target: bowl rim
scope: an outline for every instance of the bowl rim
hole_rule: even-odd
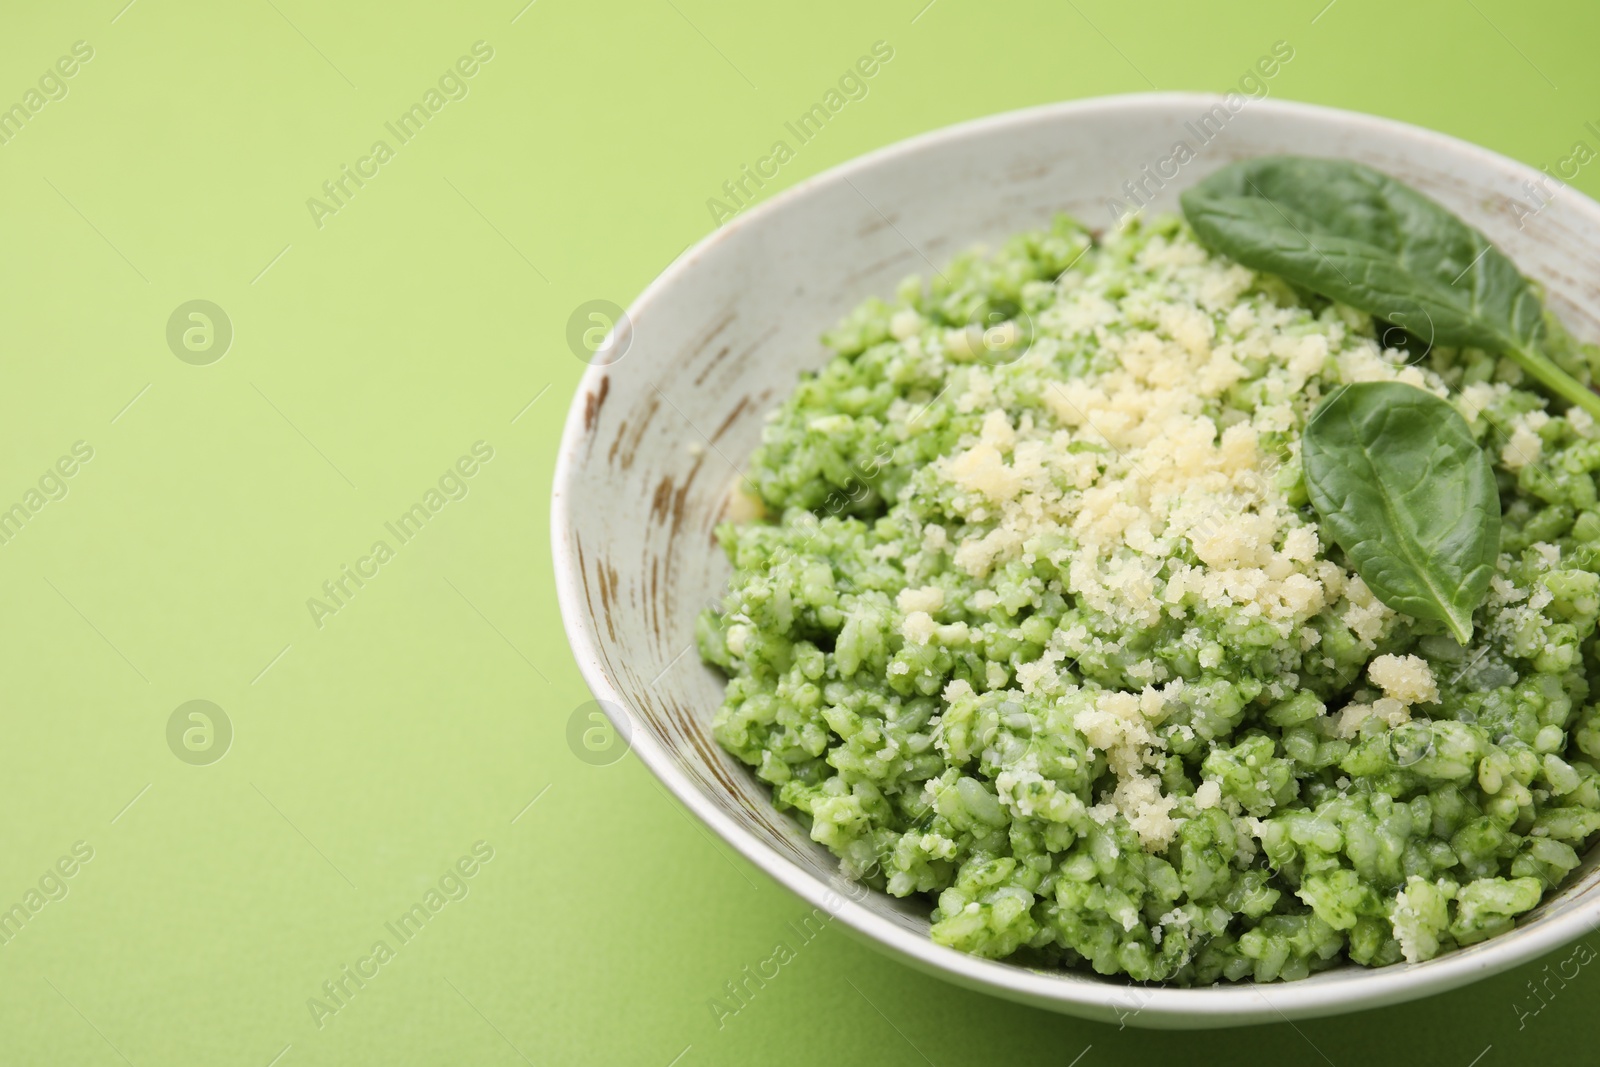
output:
[[[1531,927],[1519,927],[1477,945],[1416,964],[1399,964],[1357,972],[1350,981],[1331,984],[1311,980],[1266,984],[1247,981],[1187,988],[1119,982],[1086,972],[1050,972],[974,956],[941,945],[866,908],[778,853],[700,794],[675,758],[632,720],[615,724],[645,765],[690,810],[749,861],[812,906],[833,914],[855,933],[919,969],[976,990],[1050,1009],[1099,1018],[1120,1014],[1124,1025],[1218,1027],[1317,1017],[1403,1002],[1450,990],[1521,964],[1600,928],[1600,891],[1576,898]],[[1043,117],[1211,106],[1225,100],[1225,94],[1181,91],[1119,94],[1040,104],[968,120],[915,135],[837,164],[738,214],[680,253],[627,307],[630,324],[695,264],[701,253],[738,230],[753,227],[820,186],[840,182],[933,144],[1029,123]],[[574,478],[585,437],[585,397],[597,390],[610,365],[591,364],[578,383],[562,432],[553,479],[550,518],[555,585],[565,633],[583,679],[609,716],[629,714],[596,653],[598,630],[585,609],[576,557],[566,533]],[[1406,122],[1316,104],[1266,98],[1250,100],[1250,108],[1339,123],[1434,144],[1537,181],[1542,171],[1470,142]],[[1600,222],[1600,204],[1568,186],[1568,203]],[[1138,1001],[1128,1012],[1130,994]]]

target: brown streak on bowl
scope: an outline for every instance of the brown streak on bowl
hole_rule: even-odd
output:
[[[746,393],[737,403],[710,437],[711,442],[717,442],[733,425],[751,403],[751,397]]]
[[[597,390],[584,392],[584,426],[586,431],[592,431],[607,397],[609,393],[610,383],[610,376],[602,376]]]
[[[612,462],[617,463],[625,470],[631,468],[635,460],[638,449],[651,422],[661,407],[661,393],[653,392],[646,400],[625,442],[623,437],[629,428],[629,423],[626,419],[619,429],[610,454]]]

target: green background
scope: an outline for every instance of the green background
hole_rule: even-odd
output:
[[[1599,15],[1586,3],[1324,1],[1196,6],[1179,2],[978,5],[970,0],[762,5],[706,0],[319,4],[100,0],[10,7],[0,37],[0,107],[23,96],[80,39],[95,53],[0,151],[0,292],[6,333],[0,412],[0,509],[19,501],[78,440],[95,453],[0,551],[5,715],[0,740],[0,910],[20,902],[79,840],[94,854],[0,951],[0,1064],[720,1064],[837,1062],[1109,1064],[1228,1058],[1245,1063],[1565,1064],[1585,1061],[1600,968],[1534,1000],[1527,987],[1545,961],[1426,1002],[1350,1017],[1195,1035],[1123,1031],[1014,1006],[916,974],[830,927],[721,1027],[706,1003],[809,910],[694,824],[633,758],[593,767],[568,748],[567,720],[588,696],[564,644],[549,564],[547,503],[560,423],[584,366],[565,341],[569,316],[586,300],[628,301],[712,222],[705,203],[879,39],[895,57],[763,195],[885,143],[961,120],[1040,102],[1151,89],[1226,89],[1280,38],[1296,49],[1271,94],[1387,115],[1467,138],[1533,164],[1557,163],[1600,117]],[[306,204],[479,39],[494,49],[467,87],[319,228]],[[196,298],[219,304],[235,331],[225,357],[203,367],[176,358],[165,337],[174,308]],[[195,698],[218,704],[234,731],[224,759],[184,763],[167,742],[173,709]],[[479,440],[495,455],[408,545],[384,531]],[[409,944],[384,929],[481,840],[494,854]],[[306,601],[383,537],[396,554],[318,628]],[[395,955],[319,1028],[306,1002],[383,938]],[[1573,183],[1600,192],[1600,165]]]

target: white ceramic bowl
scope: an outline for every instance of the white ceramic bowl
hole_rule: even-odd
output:
[[[1541,211],[1523,183],[1544,177],[1522,164],[1441,134],[1369,116],[1292,103],[1253,99],[1231,114],[1220,97],[1192,94],[1141,94],[1038,107],[950,127],[891,146],[821,174],[731,220],[673,263],[634,303],[619,331],[620,360],[588,370],[572,406],[560,448],[552,511],[554,561],[561,608],[577,664],[639,757],[694,813],[741,853],[814,906],[827,908],[854,932],[915,966],[974,989],[1073,1015],[1154,1027],[1214,1027],[1326,1015],[1395,1003],[1450,989],[1544,954],[1600,925],[1600,879],[1594,854],[1569,883],[1505,935],[1421,964],[1374,969],[1347,966],[1292,983],[1185,989],[1133,986],[1083,973],[1050,973],[975,958],[930,942],[926,906],[874,893],[843,893],[833,858],[771,804],[767,788],[710,740],[709,725],[724,684],[692,651],[694,617],[724,589],[729,567],[711,539],[730,484],[758,441],[764,413],[792,390],[798,373],[826,361],[817,336],[867,295],[890,296],[897,281],[980,241],[991,243],[1067,211],[1097,228],[1111,224],[1108,198],[1126,195],[1122,183],[1170,172],[1175,142],[1197,143],[1196,129],[1220,130],[1162,190],[1146,180],[1157,209],[1175,209],[1177,192],[1229,161],[1273,152],[1342,157],[1369,163],[1426,191],[1475,224],[1548,289],[1550,302],[1580,337],[1600,338],[1600,204],[1563,189]]]

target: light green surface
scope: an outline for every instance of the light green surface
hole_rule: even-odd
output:
[[[79,39],[95,54],[0,152],[0,283],[9,335],[0,413],[0,502],[17,501],[79,439],[95,454],[0,553],[6,705],[0,907],[19,901],[81,839],[94,855],[0,952],[0,1063],[278,1064],[800,1063],[852,1056],[883,1063],[1139,1063],[1228,1055],[1240,1063],[1389,1063],[1421,1055],[1445,1065],[1583,1062],[1598,972],[1572,947],[1553,954],[1541,1002],[1527,988],[1539,965],[1425,1003],[1357,1017],[1197,1036],[1118,1031],[1012,1006],[917,975],[829,928],[720,1029],[706,1001],[773,949],[805,911],[795,898],[711,842],[632,759],[597,768],[574,758],[565,741],[568,716],[587,696],[563,642],[548,562],[546,502],[559,423],[582,367],[564,343],[568,314],[591,298],[626,302],[712,221],[705,202],[879,39],[896,49],[870,89],[782,168],[781,184],[924,129],[1030,103],[1150,88],[1227,88],[1280,37],[1297,49],[1271,91],[1432,125],[1534,163],[1558,163],[1600,118],[1600,74],[1590,53],[1600,19],[1584,4],[1361,2],[1260,3],[1199,15],[1183,3],[1028,5],[999,16],[962,0],[873,6],[828,2],[785,10],[700,0],[603,5],[557,0],[326,7],[297,0],[246,0],[236,5],[113,0],[11,8],[0,36],[0,101],[18,100]],[[494,59],[319,230],[305,204],[480,39]],[[319,630],[305,604],[480,439],[494,459]],[[235,329],[230,352],[207,367],[178,360],[165,341],[168,316],[194,298],[224,307]],[[224,708],[235,734],[223,760],[196,767],[167,748],[168,717],[196,698]],[[407,945],[385,930],[482,839],[495,854]],[[382,938],[395,956],[318,1030],[306,1001]],[[1574,184],[1600,192],[1592,164]]]

